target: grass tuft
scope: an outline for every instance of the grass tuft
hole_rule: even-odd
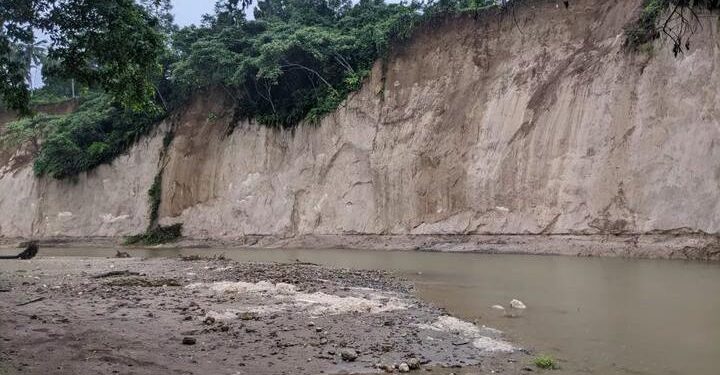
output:
[[[542,369],[558,369],[559,367],[556,360],[552,357],[553,356],[543,354],[535,358],[533,362],[536,366]]]
[[[127,245],[142,245],[149,246],[162,244],[178,240],[182,235],[182,223],[165,226],[159,225],[153,228],[149,229],[144,233],[127,237],[124,244]]]

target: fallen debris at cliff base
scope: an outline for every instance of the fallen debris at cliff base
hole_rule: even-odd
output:
[[[23,359],[0,351],[0,361],[27,374],[78,373],[114,373],[154,374],[172,372],[222,374],[226,373],[259,374],[375,373],[380,368],[404,369],[433,368],[435,374],[463,373],[458,367],[483,372],[520,373],[524,363],[531,363],[528,356],[503,339],[502,333],[445,315],[441,310],[415,298],[411,284],[384,272],[334,269],[310,265],[239,263],[227,260],[117,259],[41,258],[26,262],[0,266],[0,283],[11,288],[0,302],[0,309],[11,313],[0,315],[0,326],[12,328],[2,332],[4,341],[18,353],[26,353]],[[25,300],[30,294],[45,298],[27,306],[16,306],[11,302]],[[128,275],[115,269],[126,270],[140,275]],[[112,277],[95,278],[107,274]]]

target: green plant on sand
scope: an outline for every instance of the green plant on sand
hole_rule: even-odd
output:
[[[533,362],[537,367],[544,369],[555,369],[559,368],[557,362],[553,357],[549,355],[544,354],[536,357]]]
[[[137,235],[133,235],[126,238],[125,245],[149,245],[147,246],[162,244],[175,241],[182,236],[182,223],[178,223],[167,226],[158,225],[152,228],[150,228],[145,232]]]

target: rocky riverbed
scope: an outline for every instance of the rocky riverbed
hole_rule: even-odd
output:
[[[330,374],[404,372],[423,372],[445,374],[524,373],[530,360],[525,351],[504,340],[500,331],[457,319],[416,298],[411,284],[388,273],[327,268],[311,264],[240,263],[223,259],[193,258],[162,259],[40,258],[28,261],[3,261],[0,265],[0,374]]]

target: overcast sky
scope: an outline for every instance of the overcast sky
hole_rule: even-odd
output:
[[[179,26],[186,26],[192,24],[199,24],[203,14],[213,13],[215,0],[172,0],[174,9],[175,21]]]

